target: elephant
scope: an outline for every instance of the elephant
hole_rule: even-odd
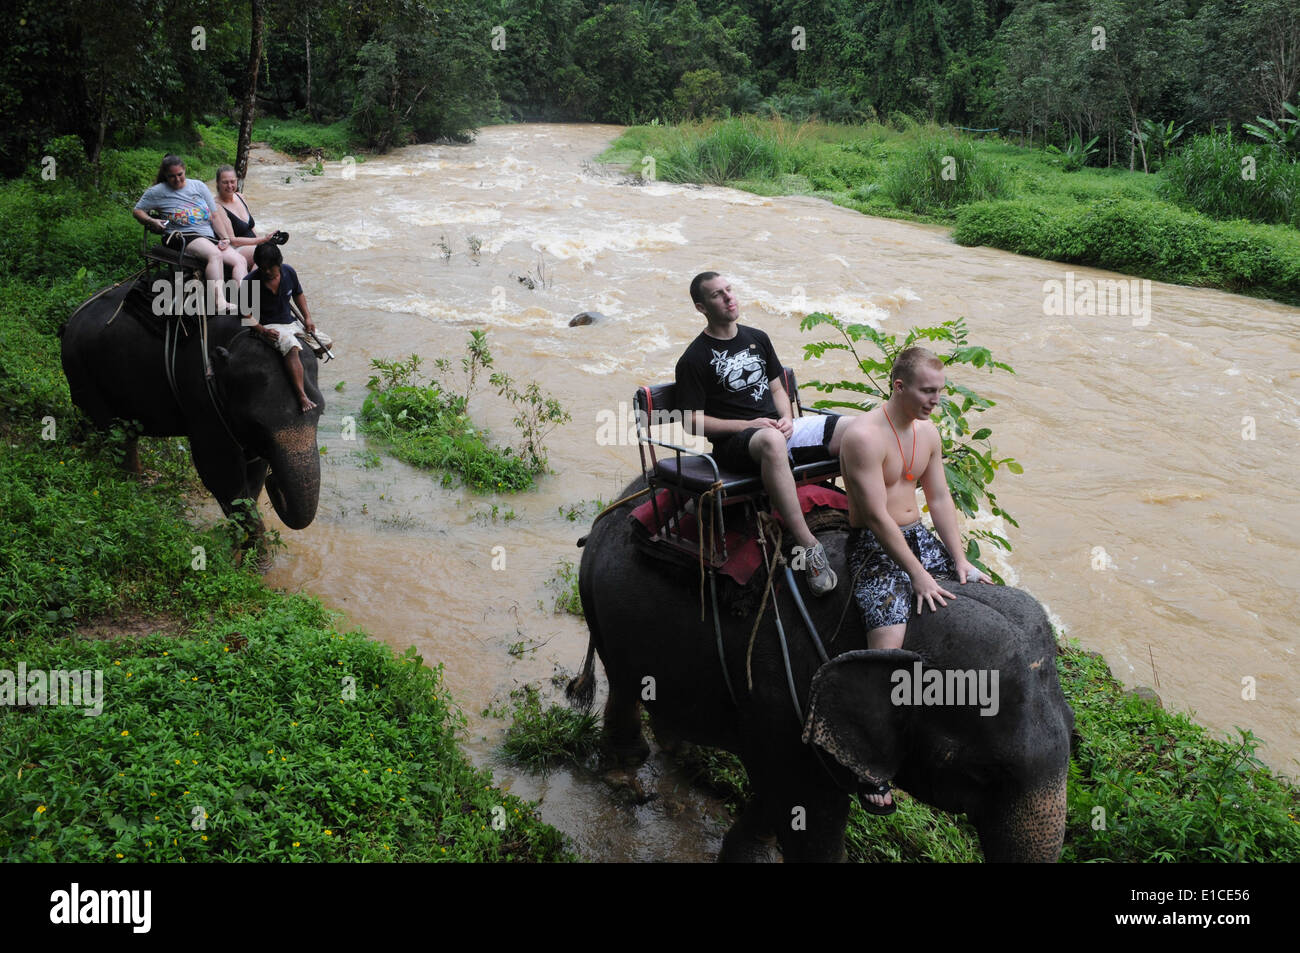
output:
[[[315,431],[325,403],[316,385],[318,361],[308,347],[301,350],[305,391],[318,407],[301,414],[281,358],[274,348],[242,326],[238,316],[215,315],[207,319],[206,348],[200,323],[187,317],[184,333],[172,332],[174,385],[169,379],[162,319],[155,317],[144,279],[115,286],[82,303],[60,329],[62,363],[73,401],[98,429],[107,429],[114,419],[139,422],[139,430],[128,437],[125,466],[139,474],[137,436],[188,436],[193,464],[202,482],[229,517],[237,508],[235,500],[258,499],[264,484],[275,513],[290,529],[304,529],[314,520],[319,498],[320,464]],[[245,548],[258,544],[265,529],[254,507]]]
[[[742,758],[754,794],[724,838],[719,860],[769,860],[773,835],[786,861],[842,860],[850,796],[888,782],[938,809],[970,816],[987,861],[1056,861],[1064,844],[1066,784],[1074,717],[1058,683],[1055,637],[1041,604],[1020,589],[978,582],[949,585],[959,596],[937,611],[911,615],[902,649],[869,651],[844,554],[848,525],[840,514],[836,527],[813,526],[841,582],[824,600],[812,597],[799,571],[796,585],[831,660],[823,663],[784,584],[773,597],[785,630],[799,707],[791,701],[781,646],[770,605],[752,644],[752,689],[745,664],[758,599],[738,618],[720,610],[723,649],[735,700],[730,697],[719,656],[710,598],[696,566],[673,565],[650,552],[628,502],[597,521],[584,541],[578,586],[591,638],[581,674],[568,685],[570,702],[589,705],[594,688],[593,652],[599,655],[609,680],[604,722],[606,748],[626,762],[644,760],[649,750],[642,735],[639,707],[644,703],[657,738],[668,746],[679,740],[729,750]],[[959,695],[924,695],[903,684],[961,683],[945,673],[972,672],[995,690],[990,705],[958,704]],[[638,478],[624,491],[623,500],[646,485]],[[735,583],[719,581],[720,598]]]

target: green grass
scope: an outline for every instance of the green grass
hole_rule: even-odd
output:
[[[104,712],[87,718],[80,707],[0,708],[0,737],[7,761],[23,769],[0,776],[0,839],[9,844],[4,860],[77,862],[128,861],[526,861],[567,859],[561,834],[536,819],[530,804],[492,788],[490,774],[472,768],[455,746],[463,720],[432,672],[411,649],[401,658],[359,632],[337,634],[322,606],[310,599],[285,597],[263,610],[199,629],[192,639],[154,635],[137,640],[87,641],[29,638],[5,648],[32,669],[100,670],[104,679]]]
[[[1239,730],[1236,739],[1219,739],[1182,712],[1169,712],[1124,693],[1101,657],[1074,649],[1057,658],[1065,689],[1076,715],[1076,730],[1082,740],[1071,762],[1065,860],[1126,862],[1251,861],[1300,861],[1300,790],[1273,773],[1254,756],[1258,743],[1250,732]]]
[[[534,470],[511,448],[498,448],[487,443],[488,435],[474,425],[463,411],[463,401],[456,395],[446,393],[436,386],[400,385],[372,391],[363,404],[361,419],[367,426],[367,436],[381,442],[399,459],[419,467],[444,471],[443,484],[450,486],[456,473],[471,488],[480,492],[514,492],[534,486]]]
[[[664,126],[629,127],[600,158],[648,171],[643,157],[653,156],[655,177],[668,181],[726,184],[762,195],[809,194],[870,215],[955,226],[954,239],[1048,259],[1088,265],[1159,280],[1221,289],[1300,304],[1300,244],[1292,227],[1221,219],[1252,217],[1262,222],[1295,220],[1300,166],[1263,159],[1266,149],[1238,143],[1231,155],[1192,163],[1194,148],[1168,161],[1159,174],[1149,175],[1117,168],[1065,171],[1059,158],[998,139],[972,139],[929,126],[843,125],[748,118]],[[1259,157],[1258,180],[1242,183],[1237,152],[1253,150]]]
[[[346,156],[359,156],[364,151],[364,138],[355,135],[347,118],[328,125],[273,118],[263,118],[254,122],[253,140],[265,142],[278,151],[299,157],[320,150],[326,160],[339,160]]]
[[[581,712],[564,705],[542,706],[539,691],[535,686],[528,685],[510,692],[514,703],[509,715],[511,719],[502,747],[503,752],[514,761],[535,770],[544,770],[560,762],[567,761],[581,766],[598,749],[600,735],[599,718],[594,714]]]
[[[1227,133],[1194,137],[1179,153],[1168,161],[1162,171],[1163,193],[1173,201],[1193,210],[1221,219],[1242,219],[1269,224],[1300,225],[1300,163],[1287,157],[1279,150],[1265,146],[1255,139],[1235,140]]]
[[[563,559],[557,566],[555,575],[546,585],[555,592],[553,608],[554,613],[564,613],[584,618],[578,584],[578,568],[571,560]]]

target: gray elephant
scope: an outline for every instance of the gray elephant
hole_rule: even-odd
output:
[[[989,861],[1055,861],[1062,849],[1066,810],[1066,781],[1073,716],[1058,683],[1055,640],[1042,606],[1020,589],[976,583],[953,587],[960,594],[944,608],[911,618],[902,650],[868,651],[844,556],[847,526],[817,530],[841,583],[826,599],[815,599],[798,580],[805,604],[831,659],[824,665],[784,585],[778,586],[777,608],[785,629],[798,706],[791,700],[781,645],[769,606],[753,644],[751,665],[745,664],[757,601],[751,598],[743,616],[727,614],[731,583],[719,583],[723,650],[736,700],[733,704],[724,680],[707,591],[705,621],[701,621],[699,570],[672,565],[647,554],[627,504],[596,523],[584,545],[578,587],[592,638],[582,673],[569,687],[570,698],[589,701],[594,684],[593,653],[599,653],[609,680],[604,719],[607,745],[632,761],[646,756],[638,708],[644,702],[659,740],[680,739],[733,751],[742,758],[755,793],[724,840],[720,860],[763,859],[774,835],[786,860],[826,861],[842,859],[850,795],[886,780],[938,809],[969,814]],[[624,497],[645,485],[638,479],[624,492]]]
[[[197,322],[190,322],[185,331],[165,330],[161,319],[152,317],[151,296],[143,283],[124,283],[83,303],[62,327],[62,363],[73,401],[100,430],[109,427],[114,419],[139,422],[141,436],[188,436],[193,463],[203,483],[228,516],[235,510],[235,500],[258,498],[264,485],[277,515],[289,528],[303,529],[313,521],[318,502],[321,471],[315,431],[325,403],[316,385],[317,361],[309,348],[301,350],[305,390],[318,407],[302,414],[277,351],[241,326],[238,316],[214,316],[207,321],[206,342]],[[134,436],[128,441],[126,467],[140,472]],[[254,511],[248,546],[257,543],[265,527]]]

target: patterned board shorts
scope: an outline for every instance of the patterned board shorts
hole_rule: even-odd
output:
[[[915,604],[914,593],[909,576],[884,549],[869,528],[853,528],[847,542],[848,565],[855,582],[854,595],[862,615],[864,627],[868,632],[879,627],[907,623]],[[955,566],[946,546],[918,520],[900,528],[909,547],[932,577],[956,579]]]

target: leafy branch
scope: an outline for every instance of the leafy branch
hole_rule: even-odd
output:
[[[858,397],[824,398],[814,402],[817,408],[846,408],[866,412],[887,401],[890,393],[889,374],[899,353],[920,341],[950,344],[947,354],[938,353],[945,366],[960,364],[1015,373],[1011,365],[995,360],[989,348],[970,344],[964,318],[946,321],[937,327],[911,328],[903,340],[865,324],[847,324],[827,313],[813,313],[802,319],[801,331],[822,328],[834,330],[839,338],[804,344],[805,358],[819,358],[832,350],[850,353],[864,380],[808,381],[803,385],[825,394],[847,392]],[[991,427],[972,428],[968,415],[985,412],[996,403],[963,385],[948,381],[935,421],[941,437],[945,474],[956,506],[966,517],[975,517],[985,501],[991,513],[1018,528],[1016,520],[1000,506],[990,486],[1000,468],[1019,475],[1024,469],[1012,457],[998,458],[991,443]],[[964,535],[966,558],[1001,583],[1001,578],[980,559],[980,540],[1009,552],[1012,547],[1008,540],[989,529],[974,529]],[[873,345],[878,353],[860,353],[858,345],[865,341]]]

